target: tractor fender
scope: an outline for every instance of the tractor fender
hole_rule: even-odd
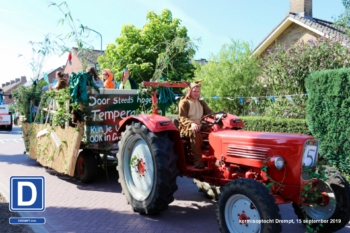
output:
[[[126,124],[127,125],[132,123],[130,122],[136,121],[140,122],[146,126],[151,132],[156,133],[166,131],[178,131],[178,129],[174,125],[170,119],[166,117],[154,114],[141,114],[136,116],[132,115],[120,121],[119,126],[118,133],[124,132]]]
[[[168,131],[168,135],[170,140],[174,142],[174,151],[178,158],[177,163],[177,167],[181,175],[186,169],[186,164],[185,159],[184,148],[182,140],[178,129],[173,123],[170,118],[165,117],[160,115],[152,114],[140,114],[136,116],[132,115],[126,118],[119,122],[118,135],[125,131],[126,125],[130,125],[133,122],[140,122],[146,126],[150,131],[154,133],[158,133]]]

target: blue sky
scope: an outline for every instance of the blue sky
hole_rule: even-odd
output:
[[[74,18],[79,19],[81,23],[101,33],[103,38],[103,50],[108,43],[113,43],[120,34],[122,26],[126,24],[132,24],[141,29],[146,22],[146,12],[153,10],[159,15],[164,8],[171,10],[174,18],[182,19],[182,25],[188,29],[188,34],[192,39],[202,38],[194,59],[206,58],[218,54],[222,45],[230,42],[231,39],[251,42],[253,48],[283,19],[289,10],[289,0],[161,0],[66,0]],[[3,71],[0,77],[0,84],[24,75],[28,78],[32,77],[32,72],[29,65],[29,61],[32,56],[29,41],[42,41],[45,35],[49,33],[64,35],[71,31],[68,25],[57,25],[58,20],[63,17],[56,7],[47,7],[51,1],[41,0],[0,0],[0,63]],[[344,8],[340,0],[313,0],[313,17],[333,22],[335,18],[341,14]],[[66,54],[61,56],[57,55],[52,56],[46,61],[43,71],[47,71],[65,64],[67,58]],[[100,49],[100,38],[96,33],[91,33],[88,42],[96,49]],[[52,1],[58,3],[63,1]],[[67,43],[68,46],[75,45]],[[17,56],[23,54],[22,58]]]

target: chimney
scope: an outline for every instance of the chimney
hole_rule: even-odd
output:
[[[16,78],[15,82],[16,80],[16,83],[20,82],[20,78]]]
[[[27,76],[21,76],[21,83],[23,84],[27,82],[26,77]]]
[[[300,15],[304,17],[311,17],[312,19],[312,0],[290,0],[290,12],[298,13]]]
[[[11,80],[10,83],[13,84],[15,83],[15,80]]]
[[[6,82],[6,86],[10,85],[10,82]]]
[[[4,83],[3,82],[2,87],[5,87],[7,85]]]

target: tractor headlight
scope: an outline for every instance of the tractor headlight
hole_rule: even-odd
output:
[[[285,163],[285,160],[280,156],[278,156],[274,158],[274,164],[277,169],[280,170],[284,167]]]

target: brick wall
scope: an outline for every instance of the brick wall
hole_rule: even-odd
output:
[[[79,73],[77,72],[82,71],[82,65],[77,56],[73,51],[72,56],[72,65],[70,65],[67,61],[66,67],[65,65],[64,73],[68,73],[70,76],[72,72]]]
[[[27,82],[26,77],[27,76],[21,76],[21,78],[17,78],[14,80],[12,80],[10,86],[11,84],[11,89],[5,91],[4,94],[7,95],[11,94],[12,90],[14,90],[20,86],[26,83]],[[7,96],[5,96],[4,101],[7,104],[9,104],[13,103],[14,99],[9,99],[9,97]],[[13,81],[13,84],[12,82]]]
[[[304,13],[304,16],[311,17],[312,17],[312,0],[290,0],[290,12],[300,13]]]
[[[52,82],[56,75],[56,72],[59,71],[63,72],[64,71],[63,67],[60,67],[50,73],[48,75],[50,83],[52,83]]]
[[[311,38],[315,39],[319,37],[319,35],[297,24],[293,23],[274,41],[274,43],[269,46],[261,55],[261,57],[265,56],[267,54],[267,50],[272,50],[276,47],[277,43],[287,47],[288,48],[290,47],[301,40],[305,42],[306,42]]]

